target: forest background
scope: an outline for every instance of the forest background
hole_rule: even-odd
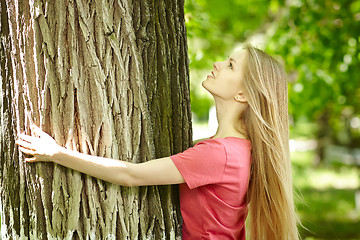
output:
[[[194,139],[211,136],[216,128],[212,97],[201,88],[201,83],[212,69],[213,62],[225,59],[234,51],[240,50],[245,41],[264,50],[283,63],[288,73],[289,89],[290,143],[295,190],[297,194],[296,205],[303,226],[300,230],[303,239],[360,239],[360,72],[360,1],[344,0],[228,0],[224,1],[212,0],[185,0],[185,13],[190,64],[191,94],[191,103]]]
[[[225,59],[234,51],[240,50],[245,41],[266,51],[284,64],[288,74],[289,86],[290,144],[293,167],[294,184],[297,194],[296,203],[301,221],[305,228],[300,229],[303,239],[360,239],[360,193],[359,189],[360,141],[360,34],[360,1],[332,0],[317,1],[313,0],[258,0],[254,1],[232,0],[223,1],[213,0],[186,0],[185,11],[190,61],[191,101],[193,120],[194,138],[201,138],[213,134],[216,127],[214,117],[213,102],[210,95],[201,88],[201,83],[212,69],[213,62]]]

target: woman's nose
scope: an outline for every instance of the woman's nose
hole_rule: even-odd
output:
[[[219,63],[217,62],[216,61],[213,65],[213,66],[215,70],[219,70]]]

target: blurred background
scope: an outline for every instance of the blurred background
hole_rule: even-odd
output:
[[[245,41],[257,47],[264,50],[284,64],[288,74],[289,90],[290,144],[295,190],[297,194],[295,202],[303,226],[300,230],[303,239],[360,239],[360,63],[360,1],[343,0],[252,0],[185,0],[185,11],[190,62],[191,96],[191,103],[193,114],[194,139],[209,137],[216,132],[216,119],[212,97],[201,87],[201,83],[211,71],[213,62],[224,60],[233,52],[241,49]]]

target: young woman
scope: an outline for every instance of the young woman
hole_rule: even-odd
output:
[[[83,154],[60,147],[52,138],[36,126],[31,126],[36,136],[20,135],[17,143],[21,151],[32,156],[27,162],[51,161],[107,181],[124,186],[134,186],[180,184],[180,201],[183,220],[183,239],[245,239],[245,221],[250,203],[250,239],[289,240],[299,239],[293,201],[291,167],[289,158],[288,135],[287,83],[284,70],[278,62],[261,50],[248,46],[243,51],[233,54],[228,60],[214,63],[214,69],[202,84],[205,89],[211,93],[215,100],[218,124],[217,132],[213,137],[199,142],[193,147],[179,154],[138,164]]]

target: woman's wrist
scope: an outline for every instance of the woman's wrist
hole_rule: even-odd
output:
[[[63,159],[65,155],[66,155],[69,150],[64,147],[60,146],[59,145],[56,151],[55,150],[52,156],[50,158],[51,161],[58,164],[61,164],[61,159]]]

